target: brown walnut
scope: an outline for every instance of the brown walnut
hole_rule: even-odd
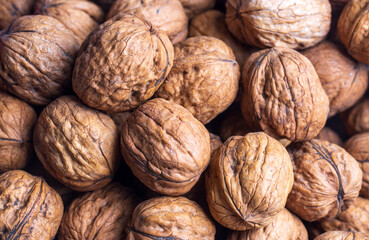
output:
[[[331,219],[339,215],[351,205],[354,200],[358,197],[362,182],[362,172],[358,163],[353,157],[342,148],[337,145],[324,141],[313,139],[313,140],[292,146],[289,150],[294,168],[294,182],[292,190],[288,197],[287,208],[308,222],[324,219]]]
[[[330,231],[328,232],[327,232],[318,236],[319,237],[314,238],[314,240],[364,240],[368,239],[367,237],[359,233],[352,231]]]
[[[187,15],[190,19],[210,9],[214,8],[216,1],[214,0],[180,0],[181,3]]]
[[[369,131],[369,99],[365,99],[365,100],[355,106],[346,112],[342,115],[346,132],[350,135],[355,135],[353,134],[367,132]]]
[[[0,173],[12,170],[24,168],[29,161],[33,156],[33,146],[32,142],[33,130],[34,125],[37,119],[37,116],[33,108],[26,103],[4,92],[0,92]]]
[[[212,215],[219,223],[228,228],[239,231],[263,227],[271,223],[278,213],[284,209],[288,195],[291,190],[293,182],[293,173],[292,164],[286,150],[281,143],[262,132],[250,133],[243,137],[239,136],[235,136],[228,139],[212,156],[212,160],[206,176],[206,181],[207,201]]]
[[[107,239],[112,240],[120,240],[126,238],[125,229],[132,213],[139,201],[131,189],[121,186],[119,183],[113,182],[102,189],[96,190],[85,194],[78,198],[74,199],[63,217],[58,234],[58,240],[86,240],[90,239],[101,240]]]
[[[33,176],[21,170],[13,170],[0,175],[0,239],[9,240],[15,239],[22,240],[51,240],[56,234],[63,215],[63,203],[58,193],[50,187],[42,178]]]
[[[338,144],[336,145],[343,146],[343,142],[341,138],[335,131],[328,127],[324,127],[320,132],[315,138],[316,139],[327,141],[331,143]]]
[[[0,30],[7,27],[9,25],[16,19],[24,15],[26,15],[31,14],[33,6],[35,0],[0,0]]]
[[[209,122],[231,105],[236,96],[238,89],[240,74],[239,67],[235,59],[232,49],[220,40],[213,37],[201,36],[193,37],[175,45],[175,57],[172,69],[167,78],[156,93],[156,96],[166,99],[179,104],[186,108],[199,120],[205,124]]]
[[[210,139],[210,143],[211,153],[212,153],[217,149],[223,145],[223,143],[220,138],[220,137],[214,134],[210,133],[209,132]]]
[[[311,0],[308,5],[305,0],[281,0],[271,1],[257,0],[253,1],[245,0],[228,0],[226,4],[226,22],[229,30],[240,40],[245,43],[258,48],[277,47],[285,47],[297,49],[303,49],[313,46],[325,38],[329,30],[331,21],[331,8],[329,0]]]
[[[173,64],[174,50],[171,42],[165,33],[152,27],[150,23],[135,16],[130,14],[121,14],[107,21],[101,25],[92,33],[91,33],[82,46],[76,61],[72,82],[75,93],[81,98],[83,102],[91,107],[108,112],[123,112],[138,106],[150,98],[162,83],[169,72]]]
[[[261,129],[275,138],[286,138],[294,142],[306,141],[315,137],[325,125],[329,110],[329,100],[321,84],[318,76],[313,66],[309,60],[301,54],[291,49],[283,48],[270,48],[255,53],[250,56],[244,65],[242,75],[243,85],[244,89],[241,106],[243,114],[249,127],[255,130]]]
[[[159,197],[157,198],[153,198],[139,204],[134,210],[129,224],[127,240],[166,239],[176,239],[189,240],[193,239],[214,240],[215,238],[215,226],[198,204],[183,197]]]
[[[110,117],[96,110],[90,108],[86,106],[73,96],[64,96],[55,100],[44,109],[40,115],[35,127],[34,134],[34,141],[35,151],[38,157],[45,168],[51,175],[64,184],[74,190],[79,191],[88,191],[101,188],[110,183],[119,164],[119,143],[118,132],[115,124]]]
[[[208,131],[198,120],[194,118],[190,112],[181,106],[163,99],[157,98],[147,102],[139,107],[136,111],[132,113],[124,124],[121,136],[121,150],[125,160],[135,176],[151,190],[167,195],[181,195],[189,191],[195,184],[209,163],[210,159],[210,140]]]
[[[46,105],[56,98],[65,93],[70,86],[70,79],[76,54],[79,48],[78,40],[71,31],[66,28],[62,23],[52,17],[39,15],[32,16],[24,16],[17,19],[7,28],[0,33],[0,88],[4,89],[24,100],[30,103],[38,105]]]

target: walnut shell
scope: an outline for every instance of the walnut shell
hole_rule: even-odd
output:
[[[245,0],[228,0],[226,4],[226,21],[228,28],[236,38],[245,43],[258,48],[277,47],[285,47],[297,49],[303,49],[313,46],[325,38],[329,31],[331,20],[331,8],[329,0],[311,0],[307,5],[305,0],[283,0],[271,1],[257,0],[253,1]]]
[[[62,95],[70,86],[70,79],[76,54],[79,48],[79,44],[77,39],[72,32],[65,27],[60,21],[48,16],[35,15],[33,16],[24,16],[17,19],[7,28],[0,33],[0,79],[0,87],[28,102],[37,105],[46,105],[56,98]]]
[[[250,133],[243,137],[239,136],[231,137],[212,155],[212,159],[209,170],[206,176],[206,183],[207,199],[212,216],[221,224],[228,228],[239,231],[263,227],[272,222],[276,215],[284,209],[288,195],[291,190],[293,182],[293,175],[292,164],[286,150],[281,143],[262,132]]]
[[[81,103],[75,96],[64,96],[55,100],[44,109],[40,115],[35,127],[34,134],[34,143],[36,154],[47,171],[58,180],[67,186],[77,191],[88,191],[101,188],[110,183],[119,164],[119,143],[118,132],[115,124],[110,117],[96,110],[90,108]]]
[[[97,109],[109,112],[123,112],[138,106],[150,98],[159,87],[169,72],[173,64],[174,51],[171,42],[165,33],[157,30],[151,26],[151,24],[131,14],[121,14],[109,20],[101,25],[92,33],[82,46],[74,68],[72,83],[74,91],[82,100],[86,104]]]
[[[210,145],[211,153],[212,153],[217,149],[223,145],[223,143],[219,136],[216,135],[212,133],[209,133],[210,139]]]
[[[349,207],[359,194],[362,182],[362,172],[358,163],[353,157],[342,148],[337,145],[324,141],[313,139],[313,140],[296,145],[290,148],[289,151],[294,167],[294,182],[292,190],[288,197],[287,204],[287,208],[302,218],[307,221],[315,221],[323,219],[331,219],[342,214],[340,213]]]
[[[103,22],[104,18],[104,13],[102,9],[94,3],[84,0],[37,0],[35,4],[35,14],[45,15],[53,17],[57,19],[65,25],[68,29],[72,31],[79,40],[80,45],[85,39],[93,30],[97,28],[99,24]]]
[[[178,239],[189,240],[193,239],[214,240],[215,238],[215,226],[198,204],[183,197],[160,197],[156,198],[153,198],[141,203],[137,206],[132,214],[128,230],[127,240],[161,239]]]
[[[214,8],[216,1],[217,0],[180,0],[181,3],[184,9],[186,14],[187,14],[188,18],[192,18],[198,15],[207,10]]]
[[[175,44],[185,39],[186,39],[188,31],[188,19],[181,3],[179,0],[116,0],[110,9],[109,13],[107,15],[107,20],[119,14],[124,13],[130,13],[135,15],[141,18],[145,19],[152,24],[155,28],[167,33],[168,36],[174,45]]]
[[[253,53],[244,65],[242,76],[244,91],[241,104],[242,111],[248,125],[255,130],[261,129],[275,138],[286,138],[295,142],[306,141],[315,137],[325,125],[329,110],[329,100],[321,84],[318,76],[313,66],[309,60],[301,54],[291,49],[283,48],[272,48]]]
[[[308,235],[307,231],[305,227],[299,218],[292,214],[286,209],[284,209],[279,213],[278,213],[271,223],[265,227],[261,228],[254,229],[246,231],[231,231],[227,239],[228,240],[308,240]]]
[[[156,96],[166,99],[179,104],[186,108],[199,120],[205,124],[209,122],[231,105],[236,96],[238,89],[240,74],[239,67],[232,51],[225,43],[218,39],[212,37],[202,36],[189,38],[175,46],[175,57],[172,69],[167,78],[156,93]]]
[[[63,216],[63,203],[58,193],[53,190],[42,178],[33,176],[21,170],[13,170],[0,175],[0,239],[37,240],[50,240],[55,236]]]
[[[317,139],[330,142],[340,146],[343,146],[343,142],[341,138],[335,131],[328,127],[324,127],[320,132],[315,138],[316,139]]]
[[[139,107],[136,111],[132,113],[124,124],[121,136],[121,150],[125,160],[135,176],[151,190],[167,195],[181,195],[189,191],[195,184],[209,163],[210,159],[210,141],[209,134],[205,127],[197,120],[193,117],[189,111],[179,105],[160,98],[156,98],[147,102]]]
[[[80,240],[95,239],[104,239],[115,240],[126,239],[125,229],[132,213],[139,201],[132,190],[122,186],[118,182],[113,182],[102,189],[93,191],[85,194],[73,201],[64,215],[58,234],[58,240],[72,240],[76,239]]]
[[[15,20],[21,16],[31,14],[33,6],[35,0],[0,0],[0,30],[7,27]]]
[[[33,146],[32,142],[33,130],[34,125],[37,119],[37,116],[33,108],[26,103],[4,92],[0,91],[0,173],[12,170],[24,168],[29,161],[33,156]]]
[[[368,238],[363,235],[359,233],[352,231],[330,231],[320,235],[313,240],[365,240]]]
[[[369,131],[369,99],[365,99],[365,100],[355,106],[343,114],[343,119],[346,132],[350,135],[353,135],[357,133],[361,133]]]

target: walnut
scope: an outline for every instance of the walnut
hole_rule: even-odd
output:
[[[307,221],[315,221],[323,219],[331,219],[342,214],[340,213],[349,207],[359,194],[362,182],[362,172],[358,163],[353,157],[342,148],[337,145],[324,141],[313,139],[313,140],[292,146],[289,151],[294,167],[294,182],[292,190],[288,197],[287,204],[287,208],[302,218]]]
[[[293,182],[293,173],[292,164],[286,150],[281,143],[262,132],[250,133],[243,137],[239,136],[230,137],[213,155],[209,170],[206,176],[206,183],[207,199],[212,216],[221,224],[228,228],[239,231],[263,227],[271,223],[277,214],[284,209],[288,195],[291,190]]]
[[[37,116],[33,108],[26,103],[4,92],[0,92],[0,173],[12,170],[24,168],[29,161],[33,156],[33,143],[32,145],[33,128],[37,118]]]
[[[16,20],[7,28],[0,33],[0,79],[0,88],[7,90],[22,99],[30,103],[38,105],[46,105],[59,96],[65,93],[70,86],[70,79],[76,54],[79,48],[79,44],[77,39],[71,31],[67,29],[60,21],[48,16],[35,15],[21,17]]]
[[[33,5],[35,0],[0,0],[0,30],[7,27],[15,20],[21,16],[31,14]]]
[[[102,9],[95,4],[91,2],[84,0],[36,0],[35,7],[35,14],[45,15],[53,17],[57,19],[61,22],[76,35],[79,40],[80,44],[84,41],[88,34],[98,27],[99,24],[103,22],[104,18],[104,13]]]
[[[244,63],[253,51],[250,47],[246,46],[233,36],[228,30],[226,26],[224,13],[217,10],[209,10],[193,18],[190,23],[189,30],[189,37],[202,36],[208,36],[217,38],[223,41],[232,49],[237,61],[239,66],[243,66]]]
[[[277,47],[285,47],[297,49],[303,49],[313,46],[325,38],[329,30],[331,21],[331,8],[329,0],[311,0],[307,5],[305,0],[283,0],[271,1],[257,0],[253,1],[243,0],[228,0],[226,4],[226,22],[229,30],[240,40],[245,43],[258,48]]]
[[[179,0],[116,0],[110,9],[109,13],[107,15],[107,19],[122,13],[129,13],[133,14],[150,22],[155,28],[160,30],[166,32],[173,44],[175,44],[185,39],[186,39],[188,31],[188,19],[181,3]]]
[[[111,181],[119,163],[119,143],[118,132],[116,126],[109,116],[88,107],[83,104],[74,96],[64,96],[55,100],[44,109],[40,115],[35,127],[34,134],[34,143],[36,154],[47,171],[58,180],[70,188],[77,191],[88,191],[98,189],[103,187]]]
[[[292,214],[286,209],[284,209],[279,213],[278,213],[271,223],[265,227],[262,228],[252,229],[248,231],[231,231],[227,239],[230,240],[292,240],[308,240],[308,235],[307,231],[305,227],[299,218]]]
[[[214,8],[216,1],[217,0],[180,0],[181,3],[186,13],[189,18],[192,18],[198,15],[207,10]]]
[[[139,204],[134,210],[129,224],[127,240],[160,239],[179,239],[188,240],[192,239],[215,240],[215,226],[198,204],[183,197],[159,197],[157,198],[153,198]]]
[[[33,176],[21,170],[13,170],[0,175],[0,239],[41,240],[51,240],[56,234],[63,215],[63,204],[59,194],[54,191],[42,178]]]
[[[239,68],[232,51],[225,43],[218,39],[212,37],[202,36],[189,38],[175,46],[175,57],[172,70],[165,81],[156,93],[156,96],[166,99],[179,104],[186,108],[199,120],[205,124],[209,122],[231,105],[236,96],[238,89],[240,73]]]
[[[77,239],[81,240],[88,239],[103,239],[116,240],[125,239],[125,228],[132,213],[139,201],[131,189],[124,187],[117,183],[113,182],[102,189],[86,193],[73,201],[64,215],[58,234],[58,240],[72,240]]]
[[[324,127],[320,132],[315,138],[316,139],[327,141],[331,143],[333,143],[340,146],[343,146],[343,142],[339,135],[333,130],[332,129],[328,127]]]
[[[92,107],[101,110],[109,112],[123,112],[138,106],[150,98],[159,87],[169,72],[173,64],[174,51],[171,42],[165,33],[152,27],[151,24],[131,14],[123,14],[115,17],[102,24],[92,33],[82,46],[74,68],[72,83],[75,93],[81,98],[83,102]]]
[[[189,111],[179,105],[160,98],[156,98],[147,102],[139,107],[136,111],[132,113],[124,124],[121,136],[121,150],[125,160],[135,176],[151,190],[167,195],[181,195],[187,192],[193,187],[208,164],[210,160],[210,141],[209,134],[205,127],[197,120],[192,115]]]
[[[355,104],[364,94],[368,85],[368,71],[365,65],[355,62],[349,57],[341,46],[332,42],[325,41],[314,47],[304,51],[303,54],[312,62],[324,89],[328,96],[330,101],[330,109],[329,116],[333,116],[338,112],[342,112]]]
[[[329,109],[329,100],[321,84],[318,76],[313,66],[309,60],[301,54],[291,49],[283,48],[272,48],[253,53],[244,65],[242,76],[244,91],[241,104],[243,114],[249,127],[255,130],[261,129],[275,138],[286,138],[294,142],[306,141],[315,137],[325,125]]]
[[[220,138],[220,137],[214,134],[210,133],[209,132],[210,140],[210,145],[211,153],[212,153],[217,149],[223,145],[223,143]]]
[[[353,135],[357,133],[361,133],[369,131],[369,99],[365,99],[365,100],[355,106],[346,112],[342,115],[346,132],[350,135]]]
[[[330,231],[318,236],[313,240],[365,240],[368,238],[363,235],[359,233],[350,230],[348,231]]]

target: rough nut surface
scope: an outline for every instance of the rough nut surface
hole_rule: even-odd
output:
[[[306,141],[315,137],[321,130],[324,126],[329,112],[329,100],[321,84],[318,76],[313,66],[309,60],[301,54],[291,49],[283,48],[271,48],[254,53],[248,59],[243,68],[242,77],[244,91],[241,105],[242,111],[248,125],[255,130],[261,129],[275,138],[286,138],[295,142]]]
[[[0,173],[12,170],[24,168],[33,155],[33,146],[32,142],[33,130],[34,125],[37,119],[37,116],[33,108],[26,103],[4,92],[0,91]]]
[[[261,228],[254,229],[246,231],[231,231],[227,239],[228,240],[308,240],[308,234],[306,229],[304,225],[299,218],[292,214],[286,209],[279,212],[270,224],[265,227]]]
[[[188,109],[197,119],[206,124],[231,105],[236,96],[238,89],[240,73],[238,64],[231,49],[222,41],[213,37],[201,36],[193,37],[179,43],[175,47],[175,57],[173,67],[166,80],[157,91],[156,96],[166,99],[179,104]]]
[[[368,238],[361,234],[353,231],[330,231],[328,232],[327,232],[318,236],[319,237],[314,238],[314,240],[364,240],[368,239]]]
[[[92,107],[101,110],[109,112],[123,112],[138,106],[150,98],[159,87],[169,72],[173,64],[174,51],[172,44],[166,34],[153,28],[149,23],[131,14],[121,14],[107,21],[101,25],[92,33],[91,33],[82,46],[74,68],[72,83],[75,93],[81,98],[83,102]]]
[[[90,108],[86,106],[73,96],[64,96],[55,100],[44,109],[40,115],[35,127],[34,134],[34,143],[36,154],[47,171],[58,180],[67,186],[77,191],[88,191],[101,188],[106,185],[111,181],[119,163],[119,143],[118,132],[115,124],[110,117],[96,110]]]
[[[210,159],[210,138],[207,129],[197,120],[192,115],[189,111],[179,105],[160,98],[156,98],[147,102],[139,107],[136,111],[132,113],[124,124],[121,136],[121,150],[125,160],[135,176],[151,190],[167,195],[181,195],[189,191],[195,184],[209,163]]]
[[[343,146],[343,142],[341,138],[335,131],[328,127],[324,127],[320,132],[315,138],[321,140],[328,141],[328,142],[336,144],[340,146]]]
[[[342,148],[337,145],[324,141],[313,139],[313,140],[292,146],[289,150],[294,167],[294,182],[292,190],[288,197],[287,208],[298,215],[303,219],[307,221],[315,221],[323,219],[331,219],[338,216],[349,207],[359,194],[362,182],[362,172],[358,163],[353,157]]]
[[[189,18],[192,18],[198,15],[207,10],[214,8],[216,1],[214,0],[180,0],[181,3],[186,13]]]
[[[362,102],[356,105],[346,113],[343,114],[343,118],[346,132],[351,135],[353,135],[357,133],[361,133],[369,131],[369,99],[367,99]]]
[[[207,201],[212,215],[219,223],[228,228],[239,231],[263,227],[272,222],[276,215],[284,209],[288,195],[291,190],[293,183],[293,171],[291,161],[286,150],[281,143],[262,132],[257,133],[250,133],[243,137],[239,136],[231,137],[212,155],[212,159],[209,171],[207,171],[206,180]]]
[[[31,14],[33,5],[35,0],[1,0],[0,3],[0,30],[1,30],[9,25],[16,19],[24,15]]]
[[[186,240],[198,239],[209,240],[215,240],[215,226],[198,204],[183,197],[159,197],[150,199],[138,205],[132,214],[128,230],[127,240],[165,239]]]
[[[308,5],[305,0],[278,0],[274,1],[256,0],[252,1],[246,0],[228,0],[226,4],[226,22],[229,30],[240,40],[245,43],[258,48],[277,47],[285,47],[297,49],[303,49],[313,46],[325,38],[329,30],[331,21],[331,7],[328,0],[311,0]]]
[[[0,239],[9,240],[15,239],[22,240],[52,240],[56,234],[63,215],[63,203],[58,193],[53,190],[42,178],[33,176],[21,170],[13,170],[0,175]]]
[[[149,22],[156,28],[162,31],[166,32],[173,44],[175,44],[185,39],[186,39],[188,31],[188,19],[181,3],[179,0],[116,0],[112,6],[107,16],[107,20],[119,14],[124,13],[130,13],[147,20]]]
[[[76,54],[79,48],[78,40],[71,31],[66,28],[63,24],[54,18],[47,16],[35,15],[21,17],[16,20],[7,28],[0,33],[0,88],[7,90],[22,99],[30,103],[38,105],[46,105],[56,98],[64,94],[67,88],[70,88],[70,79]]]
[[[64,215],[58,234],[58,240],[75,240],[102,239],[117,240],[126,239],[125,229],[132,213],[139,201],[132,190],[122,186],[118,182],[113,182],[102,189],[96,190],[85,194],[73,201]]]

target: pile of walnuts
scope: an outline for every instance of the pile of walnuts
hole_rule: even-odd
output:
[[[59,240],[148,240],[294,240],[369,239],[369,98],[368,89],[369,39],[369,0],[114,0],[0,0],[0,239]]]

